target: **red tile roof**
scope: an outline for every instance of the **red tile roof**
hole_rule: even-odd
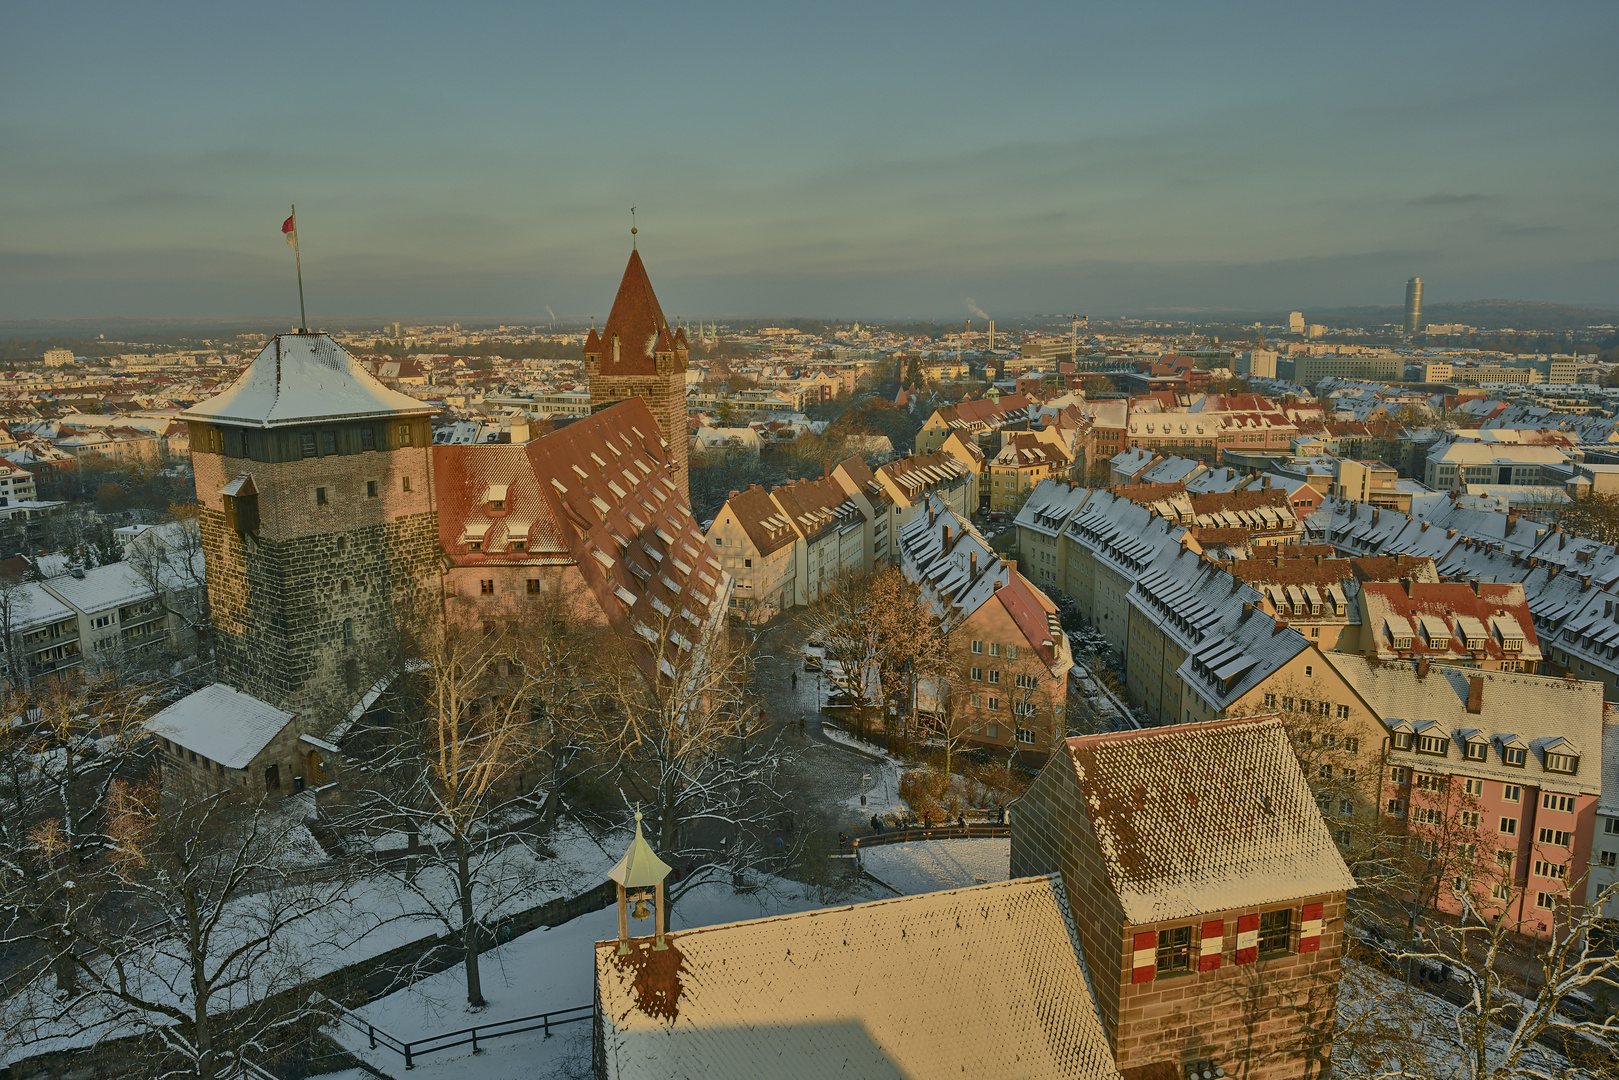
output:
[[[672,351],[672,344],[659,338],[668,332],[667,321],[660,307],[638,252],[633,249],[601,337],[602,371],[606,374],[653,374],[655,370],[653,350]],[[619,361],[614,364],[612,343],[616,336],[619,341]]]

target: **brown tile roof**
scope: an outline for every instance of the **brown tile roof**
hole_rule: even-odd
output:
[[[793,542],[797,534],[772,500],[768,491],[756,484],[728,498],[727,504],[754,546],[761,555],[767,555]]]
[[[441,549],[455,565],[536,565],[572,562],[568,546],[528,458],[525,444],[480,444],[432,446]],[[513,540],[524,540],[526,551],[511,551]],[[493,499],[505,503],[500,511],[490,505]]]
[[[672,351],[672,343],[661,340],[661,336],[668,333],[667,322],[653,290],[638,251],[632,250],[618,291],[601,336],[602,370],[604,374],[651,374],[655,372],[653,350]],[[619,339],[619,362],[614,365],[612,343],[615,336]]]

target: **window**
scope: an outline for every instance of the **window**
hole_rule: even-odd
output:
[[[540,593],[540,579],[527,579],[526,586],[527,595],[536,595]]]
[[[994,656],[1001,656],[1001,645],[997,642],[991,642],[989,645],[989,655]]]
[[[1538,841],[1542,843],[1565,847],[1569,846],[1571,833],[1567,831],[1548,828],[1540,828],[1538,835]]]
[[[1260,919],[1258,946],[1260,954],[1288,952],[1292,925],[1292,909],[1282,909],[1275,911],[1262,913]]]
[[[1402,784],[1408,781],[1410,771],[1403,767],[1393,767],[1391,770],[1391,781],[1396,784]]]
[[[1503,751],[1504,764],[1521,767],[1525,765],[1526,757],[1526,749],[1519,747],[1506,747]]]
[[[1333,835],[1334,841],[1341,846],[1347,846],[1351,840],[1351,834],[1349,829],[1345,828],[1334,829]]]
[[[1537,892],[1536,897],[1536,908],[1551,910],[1555,905],[1555,898],[1554,894],[1547,892]]]
[[[376,448],[376,433],[373,427],[367,426],[360,429],[360,442],[362,451],[374,451]]]
[[[318,487],[315,489],[316,505],[328,505],[327,491],[326,487]]]
[[[492,595],[494,592],[494,579],[480,579],[480,593],[483,595]]]
[[[317,455],[316,447],[315,434],[312,432],[299,432],[300,451],[301,457],[312,457]]]
[[[1405,732],[1395,732],[1392,737],[1392,741],[1394,749],[1399,750],[1410,750],[1412,746],[1412,735]]]
[[[1277,701],[1275,694],[1266,692],[1263,696],[1263,703],[1265,708],[1275,708]]]
[[[409,492],[412,490],[411,485],[411,480],[409,476],[404,476],[402,479],[402,490],[405,492]]]
[[[354,642],[352,619],[344,619],[342,626],[343,645],[347,646],[352,646]]]
[[[401,447],[412,446],[412,434],[410,425],[407,423],[398,425],[398,442]]]
[[[1186,926],[1159,931],[1156,958],[1156,973],[1170,975],[1187,973],[1192,970],[1192,927]]]
[[[744,559],[744,568],[752,568],[753,564],[753,560],[750,558],[746,558],[748,559]]]
[[[1465,795],[1473,797],[1481,797],[1483,794],[1483,781],[1476,779],[1466,779],[1464,782],[1464,789]]]
[[[1478,830],[1480,823],[1480,814],[1477,812],[1467,811],[1459,812],[1458,819],[1461,826],[1467,829]]]
[[[525,551],[527,543],[526,539],[512,539],[509,546],[511,551],[520,552]]]
[[[1405,813],[1406,805],[1405,800],[1395,798],[1387,800],[1386,809],[1387,813],[1393,816],[1401,816]]]
[[[1545,756],[1545,766],[1547,771],[1567,773],[1573,774],[1577,768],[1578,758],[1572,755],[1548,752]]]
[[[992,696],[987,698],[987,707],[988,711],[998,711],[999,705],[999,698]]]
[[[1321,781],[1331,781],[1333,776],[1332,766],[1329,764],[1321,764],[1318,770],[1318,779]]]
[[[983,643],[977,640],[971,641],[971,652],[974,654],[983,654]]]
[[[980,667],[972,667],[970,670],[970,678],[974,681],[981,681],[983,669]]]
[[[998,685],[1000,682],[1001,671],[997,669],[991,669],[988,673],[988,683]]]
[[[1442,776],[1429,774],[1418,774],[1415,779],[1415,788],[1422,790],[1443,791],[1446,786],[1446,778]]]
[[[1424,807],[1417,807],[1412,812],[1412,820],[1418,824],[1433,826],[1443,825],[1444,818],[1443,814],[1439,809]]]
[[[1466,744],[1464,753],[1467,760],[1482,761],[1487,759],[1488,747],[1486,743],[1480,742],[1470,742]]]
[[[1534,874],[1539,877],[1561,880],[1566,879],[1566,865],[1538,860],[1534,863]]]
[[[1444,736],[1437,736],[1423,735],[1418,738],[1418,752],[1442,756],[1446,755],[1448,747],[1448,738]]]
[[[1543,793],[1541,807],[1545,809],[1563,812],[1573,812],[1575,808],[1575,799],[1571,796]]]
[[[320,433],[321,453],[325,455],[337,454],[337,448],[335,432],[330,430],[324,430]]]
[[[1354,811],[1353,803],[1349,800],[1345,799],[1339,799],[1339,813],[1345,815],[1352,815]]]
[[[1349,719],[1350,711],[1349,706],[1341,704],[1336,706],[1336,717],[1340,720],[1345,720]],[[1345,741],[1347,745],[1348,740]]]
[[[1616,852],[1612,851],[1602,851],[1600,854],[1600,864],[1604,867],[1614,867],[1616,864]]]
[[[1293,697],[1289,696],[1285,696],[1281,699],[1282,703],[1282,709],[1286,711],[1293,711],[1295,707],[1295,701]]]
[[[1503,785],[1503,800],[1509,802],[1519,802],[1521,799],[1521,787],[1517,785]]]
[[[1305,670],[1305,677],[1313,677],[1313,666],[1310,665],[1306,665]]]
[[[378,485],[376,480],[368,480],[366,483],[366,492],[367,496],[373,498],[377,497],[378,491]]]
[[[1018,658],[1018,647],[1015,645],[1007,645],[1005,654],[1008,659],[1014,660]]]
[[[1434,859],[1438,852],[1438,846],[1436,842],[1428,840],[1419,840],[1413,843],[1412,847],[1415,853],[1420,857],[1424,859],[1430,860]]]
[[[1499,818],[1499,826],[1498,831],[1505,835],[1516,835],[1518,821],[1516,818],[1504,817]]]
[[[1016,731],[1016,741],[1021,744],[1029,745],[1033,745],[1035,741],[1035,736],[1033,731],[1019,727]]]
[[[1619,819],[1611,818],[1603,818],[1604,833],[1609,834],[1619,834]]]
[[[717,547],[723,547],[723,538],[716,537],[713,544]]]
[[[490,499],[488,503],[490,511],[501,511],[505,509],[505,499]]]
[[[999,739],[998,724],[987,724],[986,732],[986,736],[991,739]]]

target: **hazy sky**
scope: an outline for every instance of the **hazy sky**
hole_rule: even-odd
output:
[[[1095,315],[1182,307],[1303,308],[1402,301],[1405,278],[1420,273],[1430,301],[1499,297],[1619,304],[1619,4],[1541,2],[962,4],[429,4],[399,0],[386,4],[7,4],[0,29],[0,317],[297,315],[292,259],[277,230],[297,202],[310,320],[604,314],[628,250],[628,207],[638,205],[641,249],[668,315],[742,314],[961,317],[968,296],[993,314],[1078,311]]]

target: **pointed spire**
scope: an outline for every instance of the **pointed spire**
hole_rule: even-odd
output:
[[[644,837],[641,824],[643,816],[638,809],[635,814],[636,834],[624,856],[609,872],[609,878],[628,889],[651,887],[661,883],[670,872],[672,868],[658,857]]]
[[[632,250],[611,311],[603,328],[601,340],[610,342],[615,335],[621,342],[620,358],[607,373],[653,373],[655,369],[652,353],[659,335],[667,330],[667,321],[656,298],[638,251]]]
[[[592,354],[599,355],[602,351],[602,341],[594,325],[592,324],[583,350],[586,355]]]

